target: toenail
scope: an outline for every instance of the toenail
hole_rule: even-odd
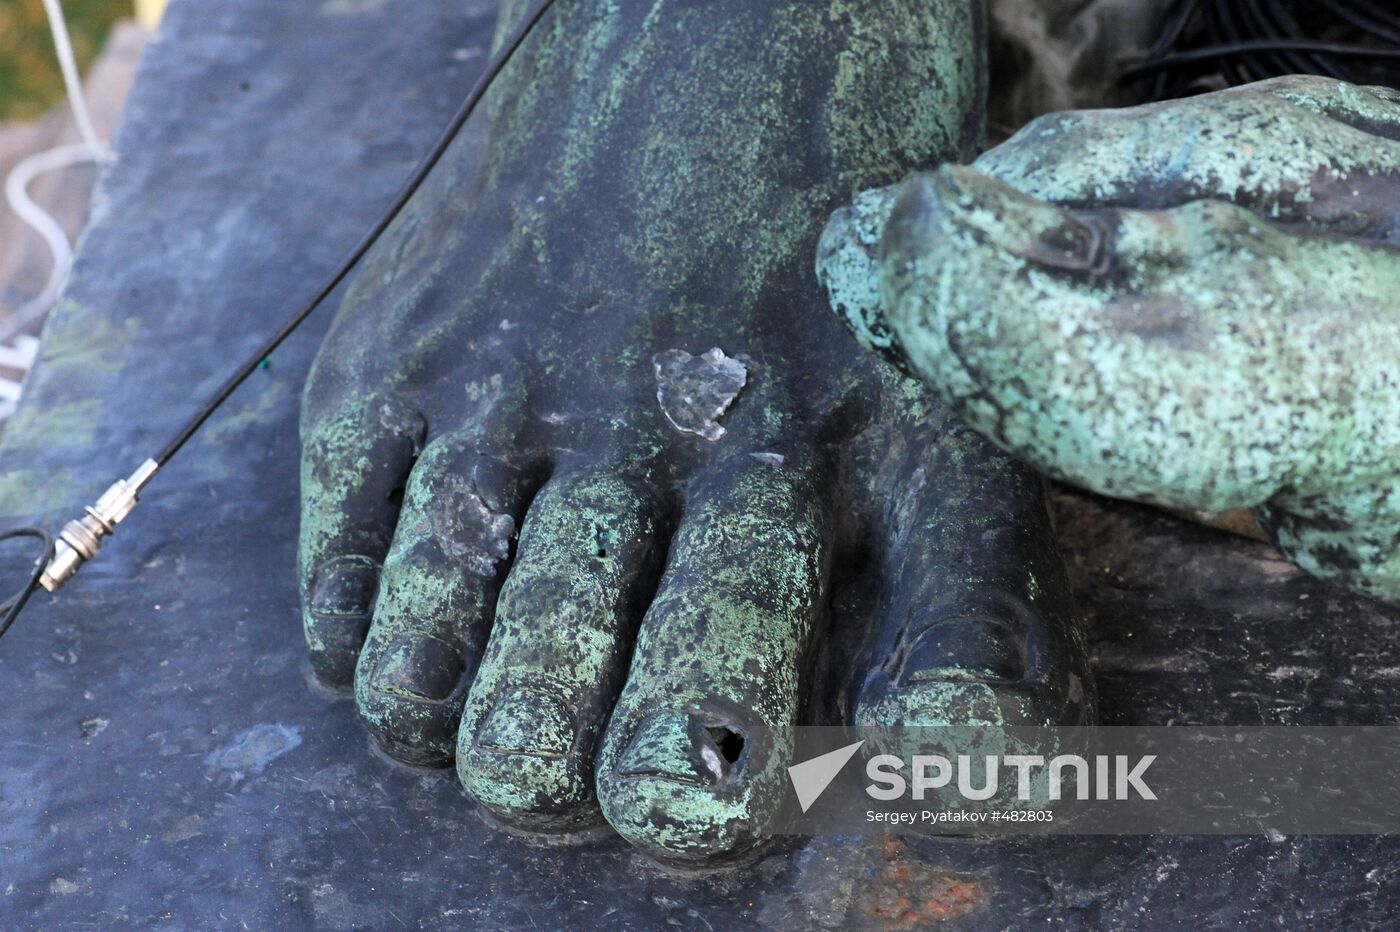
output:
[[[345,556],[328,561],[322,565],[316,579],[310,604],[311,611],[319,615],[334,617],[363,616],[372,611],[378,587],[379,575],[377,564],[367,558],[358,556]]]
[[[573,718],[565,704],[557,698],[535,690],[517,689],[502,697],[496,704],[475,738],[477,747],[498,753],[557,758],[567,755],[573,745],[576,731]]]
[[[898,682],[900,686],[943,681],[1012,682],[1023,679],[1025,668],[1019,637],[1005,625],[987,618],[960,616],[939,619],[919,635],[905,657]]]
[[[441,701],[453,694],[465,673],[465,662],[461,654],[455,647],[435,637],[423,636],[403,638],[391,644],[380,661],[371,683],[375,691],[425,701]]]
[[[630,777],[661,777],[677,782],[712,787],[725,780],[738,770],[745,759],[746,740],[741,732],[725,725],[708,723],[696,716],[679,712],[655,714],[643,722],[619,760],[618,771],[620,775]]]

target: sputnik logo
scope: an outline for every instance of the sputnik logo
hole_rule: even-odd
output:
[[[794,765],[787,769],[803,814],[816,802],[848,762],[866,741],[862,740]]]

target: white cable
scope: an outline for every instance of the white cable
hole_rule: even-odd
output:
[[[93,159],[100,160],[106,156],[106,149],[94,130],[86,104],[72,47],[63,12],[58,0],[43,0],[69,101],[80,136],[91,151]]]
[[[11,314],[0,327],[0,343],[7,343],[50,309],[57,300],[72,265],[72,248],[66,233],[54,218],[33,201],[28,192],[28,185],[37,176],[49,171],[93,161],[92,152],[86,143],[76,143],[44,151],[27,157],[15,166],[6,178],[5,196],[10,208],[44,240],[52,256],[52,266],[49,278],[43,290]]]
[[[52,269],[44,289],[9,316],[0,329],[0,344],[7,343],[47,312],[58,299],[72,265],[72,247],[62,227],[29,196],[28,187],[33,179],[46,172],[87,162],[103,161],[108,151],[95,132],[85,100],[63,12],[58,0],[43,0],[70,106],[82,143],[62,146],[26,157],[12,169],[5,181],[5,196],[10,208],[44,240],[52,256]]]

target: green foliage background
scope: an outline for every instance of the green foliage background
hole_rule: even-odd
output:
[[[62,81],[41,0],[0,0],[0,120],[33,118],[59,102],[63,96]],[[67,19],[79,67],[85,71],[100,50],[113,21],[132,16],[133,0],[60,0]]]

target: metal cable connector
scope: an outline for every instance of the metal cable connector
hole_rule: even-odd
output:
[[[84,563],[96,556],[101,547],[102,538],[114,533],[116,527],[132,510],[138,502],[139,494],[160,467],[155,460],[148,459],[129,478],[118,481],[108,488],[93,506],[86,507],[83,517],[68,522],[62,529],[54,546],[53,556],[39,579],[40,585],[51,593],[56,591],[75,575]]]
[[[100,551],[102,538],[113,533],[117,524],[132,511],[144,486],[166,464],[269,356],[339,287],[400,214],[445,154],[496,79],[557,0],[539,0],[533,10],[523,17],[512,37],[499,48],[435,143],[379,218],[317,290],[277,331],[265,340],[214,393],[154,459],[147,460],[132,476],[111,486],[84,516],[65,525],[55,544],[43,530],[20,528],[0,533],[0,541],[21,535],[42,540],[45,554],[34,562],[30,581],[16,597],[0,605],[0,637],[8,629],[38,586],[55,593]],[[44,0],[50,11],[58,8],[52,0]]]

